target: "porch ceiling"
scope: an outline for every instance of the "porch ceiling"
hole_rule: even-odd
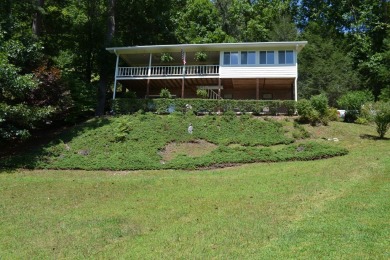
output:
[[[162,80],[156,79],[151,79],[150,82],[150,87],[165,88],[181,88],[182,83],[182,79],[166,79]],[[185,85],[187,86],[218,85],[218,79],[216,78],[187,78],[189,79],[185,79]],[[139,88],[141,88],[141,87],[146,89],[147,84],[147,80],[126,80],[120,82],[125,86],[131,86]]]
[[[256,88],[257,80],[259,81],[259,87],[262,88],[271,87],[277,89],[286,89],[291,88],[291,87],[294,83],[294,78],[260,78],[258,79],[254,78],[252,79],[231,79],[233,88],[246,89],[252,88]]]
[[[125,62],[129,66],[149,66],[150,53],[137,53],[135,54],[121,54],[120,56]],[[168,64],[161,62],[161,57],[162,53],[152,53],[152,66],[165,66],[169,65],[170,66],[183,65],[181,54],[181,52],[173,52],[169,54],[171,54],[174,60]],[[213,51],[204,51],[207,55],[207,65],[219,65],[219,52]],[[202,64],[202,62],[197,62],[195,59],[195,52],[186,52],[186,59],[187,65]]]

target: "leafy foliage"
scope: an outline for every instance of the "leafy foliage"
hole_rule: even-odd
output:
[[[299,121],[305,123],[309,123],[314,126],[320,124],[327,125],[330,120],[337,121],[337,111],[328,107],[328,98],[323,94],[319,94],[321,95],[312,96],[310,100],[302,99],[297,102],[297,109],[299,117]]]
[[[197,92],[196,93],[198,98],[201,98],[206,99],[208,95],[207,92],[207,90],[203,89],[197,89]]]
[[[385,134],[389,130],[390,126],[390,102],[377,102],[374,106],[375,112],[374,117],[374,121],[376,125],[376,129],[378,134],[380,138],[384,138]]]
[[[202,99],[173,99],[165,98],[145,100],[141,99],[136,100],[132,99],[118,98],[112,102],[112,107],[114,111],[119,114],[128,114],[133,113],[139,110],[150,111],[160,113],[167,113],[169,108],[174,107],[176,111],[186,111],[189,104],[195,113],[199,112],[208,113],[221,111],[222,112],[230,111],[246,113],[247,112],[252,112],[256,114],[268,114],[275,115],[278,113],[285,113],[288,115],[293,115],[295,111],[296,102],[292,100],[271,100],[267,101],[259,100],[224,100]]]
[[[160,93],[160,97],[163,98],[165,98],[170,99],[172,96],[169,90],[165,88],[161,89]]]

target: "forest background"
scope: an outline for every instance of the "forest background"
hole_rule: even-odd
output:
[[[386,0],[254,0],[99,0],[2,0],[0,7],[0,142],[19,141],[26,140],[34,129],[76,122],[82,118],[103,115],[107,109],[107,100],[112,88],[115,58],[106,51],[105,47],[120,46],[186,43],[252,42],[305,40],[309,42],[299,56],[299,98],[309,98],[313,95],[326,94],[331,106],[336,106],[338,98],[353,90],[361,90],[383,100],[388,100],[390,95],[390,33],[389,16],[390,2]]]

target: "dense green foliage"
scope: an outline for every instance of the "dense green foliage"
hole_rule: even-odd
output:
[[[168,113],[172,110],[179,112],[208,113],[213,112],[225,112],[229,111],[246,113],[251,112],[257,114],[265,114],[274,115],[281,113],[289,115],[293,115],[295,112],[296,102],[291,100],[274,100],[270,101],[256,100],[225,100],[203,99],[171,99],[167,98],[153,99],[140,99],[116,98],[112,103],[112,107],[115,113],[120,114],[131,114],[139,110],[155,112],[162,114]]]
[[[74,122],[78,117],[88,115],[91,109],[96,108],[96,115],[102,115],[112,108],[105,102],[112,92],[113,70],[116,58],[106,51],[104,47],[157,44],[268,41],[307,40],[308,44],[299,55],[299,70],[298,95],[309,100],[312,95],[325,94],[329,100],[329,105],[336,106],[338,98],[352,90],[365,90],[384,101],[389,98],[390,80],[390,55],[389,0],[364,0],[355,2],[345,1],[333,2],[317,0],[311,1],[283,0],[267,1],[219,0],[155,0],[135,1],[99,0],[95,1],[79,0],[55,0],[19,1],[5,0],[0,2],[0,64],[1,142],[18,140],[28,137],[33,129],[48,127],[54,118],[57,122]],[[29,117],[30,121],[22,124],[18,118]]]
[[[131,116],[124,116],[92,120],[73,129],[61,136],[42,150],[20,156],[12,157],[2,162],[3,166],[14,167],[74,169],[109,169],[113,170],[146,169],[163,169],[167,168],[188,169],[239,163],[288,161],[293,160],[311,160],[347,154],[345,149],[314,141],[294,144],[294,139],[288,136],[283,127],[283,122],[266,121],[245,115],[238,117],[232,112],[228,112],[221,116],[214,115],[210,116],[197,117],[192,114],[183,115],[175,112],[169,115],[162,116],[149,113],[137,113]],[[215,145],[217,147],[209,153],[194,157],[186,154],[180,154],[167,161],[163,161],[161,154],[169,143],[184,143],[193,142],[197,140],[203,140]],[[307,138],[307,134],[301,128],[298,138]],[[189,134],[186,130],[191,123],[193,127],[193,133]]]
[[[389,130],[390,126],[390,102],[377,102],[374,106],[374,121],[376,125],[377,133],[378,133],[380,138],[384,138],[385,134]]]
[[[361,109],[363,104],[374,101],[374,97],[371,92],[365,91],[353,91],[348,93],[347,93],[339,98],[337,102],[340,108],[347,110],[355,110],[359,112],[360,112]]]
[[[297,102],[296,106],[299,117],[299,121],[305,123],[309,123],[314,126],[320,124],[327,125],[329,121],[337,121],[337,111],[334,109],[328,107],[328,100],[325,94],[316,95],[311,97],[310,100],[302,99]]]

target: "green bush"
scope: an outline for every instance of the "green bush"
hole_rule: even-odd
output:
[[[374,97],[372,93],[368,91],[352,91],[340,97],[337,102],[340,107],[341,108],[347,110],[354,110],[360,112],[362,105],[368,102],[370,102],[374,101]]]
[[[326,96],[322,94],[320,95],[314,96],[309,100],[303,99],[298,101],[297,105],[296,105],[299,117],[299,121],[302,123],[309,123],[314,126],[319,124],[328,125],[330,118],[330,112],[328,106],[328,100]]]
[[[162,89],[161,89],[160,93],[160,97],[163,98],[168,98],[168,99],[172,98],[172,96],[169,90],[165,88],[164,88]]]
[[[329,120],[330,121],[339,121],[339,116],[336,108],[329,108],[327,111],[326,116]]]
[[[208,95],[207,90],[203,89],[197,89],[196,93],[198,98],[201,98],[206,99]]]
[[[131,114],[141,109],[141,110],[155,112],[164,114],[167,113],[169,107],[174,107],[176,111],[184,112],[185,111],[193,111],[194,113],[201,112],[207,113],[220,111],[223,112],[231,111],[238,112],[252,112],[255,114],[269,114],[274,115],[283,110],[287,112],[288,115],[294,115],[296,107],[296,102],[292,100],[285,100],[281,101],[277,100],[266,101],[262,100],[225,100],[217,99],[219,100],[209,99],[171,99],[167,98],[149,99],[135,99],[137,100],[122,98],[117,98],[113,100],[111,105],[116,114]],[[269,108],[269,112],[264,112],[265,107]],[[188,109],[189,106],[193,109]]]
[[[367,125],[369,122],[366,118],[362,117],[358,117],[355,121],[356,125],[357,124]]]
[[[305,99],[302,99],[297,102],[297,110],[299,117],[300,115],[299,121],[303,123],[313,123],[317,121],[318,121],[319,115],[319,113],[315,111],[310,101]]]
[[[379,100],[385,102],[389,102],[390,100],[390,87],[386,87],[381,90],[381,94],[379,96]]]
[[[377,134],[378,132],[380,138],[384,138],[384,137],[390,126],[390,102],[377,102],[374,106],[375,111],[374,120],[376,126]]]
[[[321,95],[316,95],[311,97],[310,100],[310,102],[313,108],[319,113],[320,117],[325,117],[328,110],[328,99],[325,94],[319,94]]]

